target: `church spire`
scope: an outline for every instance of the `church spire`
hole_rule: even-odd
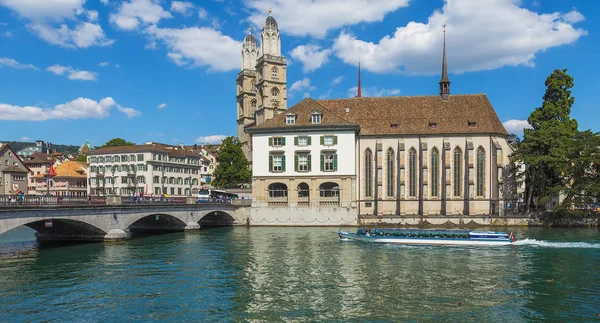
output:
[[[446,26],[445,24],[443,25],[444,29],[444,37],[443,52],[442,75],[440,83],[439,81],[440,89],[440,95],[444,100],[448,100],[448,98],[450,94],[450,83],[451,83],[448,77],[447,69],[446,48]]]
[[[360,98],[361,96],[361,87],[360,70],[360,61],[359,59],[358,66],[358,82],[357,95],[356,97]]]

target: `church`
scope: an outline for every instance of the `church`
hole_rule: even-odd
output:
[[[260,49],[251,33],[244,40],[242,60],[243,68],[238,77],[238,130],[246,151],[251,154],[253,175],[252,186],[253,203],[251,223],[257,225],[355,225],[365,218],[437,217],[441,216],[468,217],[499,214],[503,211],[509,189],[505,188],[503,179],[508,175],[510,148],[507,133],[485,94],[452,95],[447,69],[445,33],[438,95],[424,96],[362,97],[359,88],[357,98],[315,100],[307,98],[285,110],[285,59],[281,56],[279,32],[274,18],[269,15],[263,28]]]

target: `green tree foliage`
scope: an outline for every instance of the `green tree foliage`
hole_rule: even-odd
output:
[[[136,144],[132,142],[129,142],[121,138],[113,138],[100,147],[99,148],[109,147],[126,146],[131,146]]]
[[[512,160],[524,163],[527,167],[525,174],[526,191],[527,199],[525,208],[529,211],[534,195],[538,197],[540,206],[544,205],[548,200],[562,192],[567,192],[570,197],[564,200],[563,207],[576,201],[582,192],[589,189],[585,172],[580,169],[576,169],[575,165],[579,164],[580,168],[584,169],[588,168],[595,157],[592,147],[599,135],[589,132],[578,132],[578,122],[569,116],[575,99],[571,95],[571,89],[574,85],[573,79],[565,69],[555,71],[545,80],[546,91],[543,97],[543,104],[532,112],[527,120],[533,129],[525,129],[523,141],[518,144]],[[571,186],[576,183],[577,187]]]
[[[217,187],[234,187],[245,184],[249,184],[252,176],[248,161],[243,153],[241,145],[237,138],[230,136],[225,139],[221,144],[217,160],[220,164],[216,167],[212,184]]]
[[[80,162],[87,163],[87,159],[86,155],[79,155],[76,160],[76,161]]]

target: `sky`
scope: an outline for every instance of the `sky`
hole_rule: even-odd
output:
[[[553,70],[566,68],[575,81],[572,115],[578,120],[580,129],[598,130],[598,84],[600,41],[600,27],[591,21],[600,21],[600,1],[580,0],[201,0],[191,1],[149,0],[0,0],[0,140],[42,140],[60,144],[80,145],[86,140],[97,146],[117,136],[140,144],[150,141],[172,144],[219,143],[225,136],[236,135],[235,79],[241,67],[241,46],[250,26],[257,39],[270,7],[281,31],[282,53],[287,58],[288,108],[306,97],[317,99],[356,96],[357,66],[360,59],[362,96],[390,96],[437,95],[441,71],[443,28],[446,24],[447,56],[452,94],[486,93],[508,132],[521,134],[531,110],[541,106],[545,80]]]

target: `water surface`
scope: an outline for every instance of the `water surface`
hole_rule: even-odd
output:
[[[100,243],[47,248],[38,248],[29,229],[21,228],[0,235],[0,322],[146,322],[150,321],[179,322],[275,322],[358,322],[594,322],[600,320],[595,314],[600,312],[600,235],[597,229],[515,229],[520,240],[516,245],[504,247],[461,247],[377,245],[338,241],[335,228],[249,228],[237,227],[143,237],[120,243]]]

